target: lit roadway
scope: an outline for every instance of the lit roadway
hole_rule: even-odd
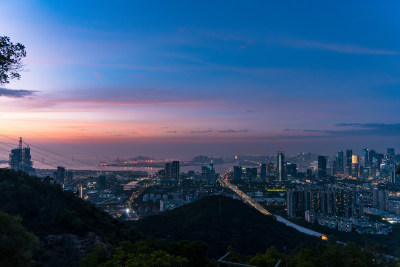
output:
[[[273,215],[269,212],[257,202],[245,193],[242,191],[236,186],[232,184],[226,179],[219,179],[219,181],[222,185],[223,186],[228,188],[235,192],[244,202],[252,206],[265,215]]]
[[[218,180],[221,185],[234,191],[244,202],[253,207],[263,214],[266,215],[270,215],[275,217],[277,221],[281,222],[290,227],[292,227],[299,231],[308,235],[316,236],[324,240],[327,240],[327,236],[323,234],[316,232],[312,230],[295,224],[278,215],[274,215],[269,212],[261,205],[252,198],[242,191],[236,186],[232,184],[228,181],[228,175],[227,173],[223,175],[223,178],[219,178]]]

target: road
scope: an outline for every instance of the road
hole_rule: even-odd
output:
[[[263,214],[266,215],[273,216],[277,219],[276,220],[305,234],[315,236],[320,238],[323,240],[327,240],[327,236],[326,235],[298,225],[293,223],[282,217],[277,215],[274,215],[266,210],[265,208],[252,198],[242,191],[236,186],[230,183],[228,180],[226,175],[224,175],[224,179],[219,178],[218,180],[221,185],[234,191],[244,202],[253,207]]]

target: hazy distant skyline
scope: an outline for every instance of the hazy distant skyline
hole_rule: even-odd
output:
[[[16,138],[23,135],[30,143],[44,144],[48,147],[68,148],[68,144],[74,144],[85,151],[95,148],[96,153],[118,155],[122,150],[124,154],[184,158],[191,155],[270,154],[281,148],[291,152],[310,152],[333,155],[337,150],[368,147],[385,153],[387,147],[393,147],[400,152],[400,106],[400,3],[396,1],[337,1],[330,3],[318,1],[246,1],[203,1],[196,3],[189,1],[22,1],[5,1],[0,6],[0,35],[9,36],[13,42],[22,42],[27,49],[26,67],[29,71],[23,72],[21,80],[0,87],[0,133]]]

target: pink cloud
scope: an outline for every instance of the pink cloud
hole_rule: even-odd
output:
[[[101,82],[103,80],[102,76],[97,72],[94,72],[94,74]]]

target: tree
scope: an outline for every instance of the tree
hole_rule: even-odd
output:
[[[26,55],[25,46],[19,43],[15,44],[11,42],[9,37],[5,36],[0,36],[0,85],[5,84],[10,82],[10,80],[16,79],[20,79],[20,75],[19,72],[23,70],[22,60]]]
[[[21,218],[12,216],[0,211],[0,266],[27,266],[31,265],[32,260],[33,256],[33,251],[38,248],[39,244],[37,237],[33,234],[27,231],[21,224]]]

